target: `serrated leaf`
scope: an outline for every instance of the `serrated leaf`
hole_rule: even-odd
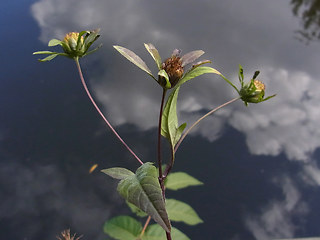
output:
[[[134,173],[126,168],[114,167],[115,168],[104,169],[100,171],[108,175],[113,178],[123,180],[121,179],[125,179],[127,177],[134,175]]]
[[[185,188],[191,186],[196,186],[203,185],[203,183],[195,178],[184,172],[176,172],[174,173],[170,173],[167,177],[165,183],[165,185],[166,189],[175,190],[177,190]]]
[[[105,233],[112,237],[113,238],[119,240],[136,240],[142,230],[142,226],[140,222],[136,221],[134,218],[127,216],[119,216],[113,218],[109,220],[105,223],[103,228]]]
[[[152,163],[148,162],[138,168],[135,174],[124,179],[119,182],[117,189],[120,195],[128,201],[136,206],[153,218],[165,231],[170,232],[171,226],[165,207],[164,199],[163,198],[162,193],[158,179],[158,175],[156,167]]]
[[[142,240],[167,240],[166,235],[162,228],[158,225],[157,224],[153,224],[149,226],[148,227],[145,233],[142,238]],[[172,239],[177,240],[191,240],[186,235],[176,228],[172,227],[171,235]]]
[[[179,128],[178,125],[178,120],[176,108],[177,101],[179,90],[181,88],[175,88],[171,93],[167,100],[166,104],[163,111],[162,117],[161,132],[162,136],[166,137],[169,141],[171,145],[172,149],[174,147],[178,141],[185,126],[185,124],[182,124]]]
[[[186,66],[188,64],[193,62],[197,59],[202,55],[204,54],[204,51],[200,50],[196,50],[191,52],[190,52],[186,54],[181,57],[182,67]]]
[[[148,44],[144,44],[145,47],[155,61],[157,65],[159,70],[161,70],[162,66],[162,61],[160,55],[158,51],[153,44],[149,43]]]
[[[151,76],[153,77],[151,70],[147,67],[146,63],[137,55],[132,51],[126,48],[119,46],[113,46],[117,51],[131,62],[137,66],[141,69],[146,72]]]
[[[51,39],[48,44],[48,46],[51,46],[49,47],[54,46],[61,45],[61,40],[55,39]]]
[[[134,205],[135,204],[129,203],[127,200],[126,203],[133,213],[134,213],[139,217],[144,217],[148,216],[146,213],[139,208]]]
[[[195,225],[203,222],[193,208],[189,205],[183,202],[173,199],[166,199],[166,206],[170,221],[176,221],[183,222],[189,225]]]
[[[182,79],[180,80],[176,86],[177,87],[181,86],[184,83],[198,76],[208,73],[212,73],[220,75],[222,74],[217,70],[213,68],[204,66],[198,66],[200,67],[195,67],[190,70],[190,71],[186,73]]]

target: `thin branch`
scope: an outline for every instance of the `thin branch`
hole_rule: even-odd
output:
[[[190,131],[202,120],[208,116],[212,114],[223,107],[224,107],[240,99],[240,97],[237,97],[225,103],[210,111],[206,114],[200,118],[194,123],[193,124],[183,135],[179,140],[175,147],[174,153],[175,152],[176,152],[179,147],[181,143]]]
[[[142,166],[143,162],[140,159],[131,149],[124,141],[115,130],[111,125],[99,108],[95,102],[88,89],[83,76],[80,64],[78,58],[75,58],[75,60],[79,74],[81,81],[86,92],[89,98],[96,109],[105,122],[111,130],[115,135],[127,149],[136,159]]]

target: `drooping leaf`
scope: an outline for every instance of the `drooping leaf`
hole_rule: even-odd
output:
[[[198,76],[208,73],[212,73],[220,75],[222,74],[217,70],[213,68],[204,66],[198,66],[200,67],[195,67],[193,68],[185,74],[183,78],[180,80],[176,86],[177,87],[181,86],[184,83]]]
[[[185,128],[186,124],[182,124],[181,126],[178,126],[178,119],[176,109],[177,100],[179,91],[180,88],[175,88],[171,93],[167,100],[166,104],[163,111],[162,117],[161,132],[162,136],[166,137],[169,141],[173,149],[175,145],[178,141],[184,128]]]
[[[49,47],[54,46],[61,45],[61,40],[55,39],[51,39],[48,44],[48,46],[51,46]]]
[[[125,179],[127,177],[134,175],[134,173],[126,168],[114,167],[115,168],[104,169],[100,171],[108,175],[113,178],[123,180],[121,179]]]
[[[173,172],[175,173],[170,173],[167,177],[165,181],[165,185],[166,189],[175,190],[177,190],[185,188],[191,186],[196,186],[203,185],[203,183],[195,178],[184,172]]]
[[[148,44],[144,44],[145,47],[155,61],[157,65],[159,70],[161,70],[162,66],[162,61],[160,55],[158,51],[153,44],[149,43]]]
[[[129,203],[127,200],[126,202],[128,206],[131,210],[131,211],[137,215],[139,217],[144,217],[148,216],[146,213],[139,208],[134,205],[135,204]]]
[[[189,225],[195,225],[203,222],[196,212],[195,211],[191,206],[183,202],[173,199],[166,199],[166,206],[170,221],[176,221],[183,222]]]
[[[113,46],[116,50],[131,62],[147,73],[151,76],[153,77],[152,73],[151,71],[143,60],[137,55],[132,51],[126,48],[119,46]]]
[[[158,225],[157,224],[153,224],[149,226],[148,227],[142,238],[142,240],[167,240],[166,235],[162,228]],[[176,228],[172,227],[171,235],[172,239],[177,240],[191,240],[186,235]]]
[[[193,62],[197,59],[202,55],[204,54],[204,51],[200,50],[196,50],[191,52],[190,52],[186,54],[181,57],[182,67],[186,66],[188,64]]]
[[[42,59],[37,59],[41,62],[44,62],[49,61],[53,59],[59,55],[60,54],[52,54]]]
[[[103,228],[105,233],[112,237],[113,238],[119,240],[136,240],[142,230],[142,226],[140,222],[129,216],[118,216],[109,220],[105,223]]]
[[[170,232],[171,226],[165,207],[164,199],[163,198],[161,188],[158,179],[158,175],[156,167],[152,163],[148,162],[138,168],[135,174],[124,179],[120,181],[117,189],[120,195],[128,201],[136,206],[153,218],[165,231]]]

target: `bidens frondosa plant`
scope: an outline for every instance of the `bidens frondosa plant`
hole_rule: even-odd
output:
[[[255,79],[260,72],[256,71],[253,77],[248,83],[244,83],[243,70],[240,65],[239,70],[240,90],[216,69],[202,65],[211,63],[210,59],[193,63],[205,52],[201,50],[196,50],[181,56],[181,51],[175,49],[170,57],[163,62],[157,49],[150,43],[144,45],[158,67],[158,71],[155,76],[144,61],[132,51],[120,46],[113,47],[126,58],[144,71],[161,86],[162,92],[160,103],[158,127],[157,158],[154,162],[144,162],[134,153],[111,125],[99,108],[92,97],[83,77],[80,65],[79,59],[97,50],[101,45],[93,50],[89,51],[90,46],[99,38],[98,30],[92,31],[72,32],[67,34],[63,40],[54,39],[49,42],[49,46],[61,46],[64,52],[39,51],[33,54],[45,54],[50,55],[39,61],[49,61],[58,56],[64,56],[75,60],[82,84],[90,100],[104,121],[124,146],[141,165],[135,172],[125,168],[117,167],[101,170],[106,174],[119,181],[117,190],[130,208],[138,217],[147,217],[144,225],[131,216],[119,216],[111,219],[104,224],[104,231],[113,238],[120,240],[172,240],[189,240],[187,236],[172,226],[171,222],[179,221],[191,225],[200,224],[202,220],[191,206],[184,202],[166,197],[166,190],[179,190],[191,186],[202,185],[202,182],[183,172],[171,172],[175,159],[175,153],[184,139],[191,130],[205,118],[221,108],[240,99],[244,102],[246,106],[250,103],[259,103],[274,97],[275,95],[264,98],[265,90],[265,84]],[[213,73],[220,76],[235,89],[239,96],[211,110],[196,121],[186,130],[187,123],[179,124],[177,113],[177,102],[179,90],[184,83],[198,76]],[[165,157],[166,161],[163,165],[161,141],[163,137],[168,141],[171,147],[171,155]],[[157,224],[149,224],[152,218]],[[165,98],[168,91],[170,96]],[[193,65],[187,68],[189,64]]]

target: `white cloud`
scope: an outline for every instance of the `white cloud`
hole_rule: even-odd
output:
[[[273,200],[265,207],[261,210],[261,214],[250,216],[246,216],[245,221],[246,225],[248,229],[253,235],[257,240],[267,240],[279,238],[290,238],[294,237],[295,230],[298,228],[291,219],[295,216],[304,217],[308,211],[308,205],[301,200],[301,195],[297,188],[294,185],[291,179],[286,177],[276,180],[276,183],[281,185],[282,191],[283,191],[284,199],[280,200]]]
[[[286,4],[279,6],[279,2],[274,6],[272,2],[247,0],[246,5],[229,0],[216,2],[204,1],[201,5],[193,1],[185,1],[183,5],[175,1],[149,3],[143,0],[105,1],[101,0],[81,1],[42,0],[32,5],[32,13],[41,28],[41,38],[44,42],[53,37],[62,37],[64,33],[72,30],[101,27],[102,35],[101,42],[106,43],[104,48],[111,52],[102,60],[108,67],[101,77],[88,80],[97,99],[104,107],[104,111],[114,125],[130,123],[142,129],[148,129],[156,126],[161,91],[155,82],[112,49],[111,44],[119,44],[129,48],[145,59],[150,68],[155,70],[155,65],[151,58],[143,47],[143,42],[154,42],[163,58],[168,57],[174,48],[179,47],[186,52],[199,48],[207,51],[203,58],[214,59],[213,65],[232,79],[236,79],[237,64],[241,63],[245,69],[245,73],[248,79],[257,67],[261,70],[261,80],[267,84],[267,94],[277,93],[276,98],[263,103],[246,108],[240,103],[229,106],[202,123],[193,134],[200,134],[212,141],[218,138],[227,123],[245,134],[248,147],[252,154],[277,155],[284,152],[289,159],[307,161],[315,150],[320,146],[320,132],[318,125],[320,110],[318,106],[320,85],[318,79],[320,70],[316,64],[319,60],[317,52],[292,40],[296,22]],[[222,79],[212,75],[207,75],[191,82],[182,87],[179,102],[181,121],[191,124],[199,115],[200,110],[209,110],[236,96]],[[254,9],[265,9],[262,12]]]

